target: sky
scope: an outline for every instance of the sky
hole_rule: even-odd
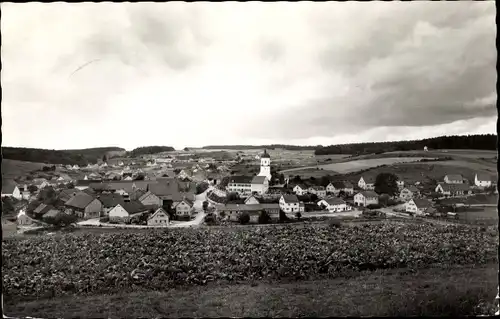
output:
[[[165,145],[179,148],[209,145],[258,144],[324,145],[376,141],[415,139],[446,135],[496,133],[496,47],[495,2],[339,2],[165,3],[2,3],[2,128],[3,146],[67,149],[116,146],[129,150],[145,145]]]

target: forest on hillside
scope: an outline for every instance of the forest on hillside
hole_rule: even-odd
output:
[[[332,145],[319,148],[315,150],[315,155],[346,154],[360,155],[365,154],[380,153],[396,151],[422,150],[426,145],[429,150],[436,149],[463,149],[486,150],[497,150],[497,136],[493,134],[487,134],[485,135],[444,136],[439,137],[419,140],[385,142],[363,143],[336,145]]]
[[[2,147],[2,154],[3,158],[7,159],[40,163],[51,164],[77,165],[82,166],[92,163],[97,163],[99,159],[101,159],[104,154],[115,151],[125,151],[124,149],[113,147],[94,148],[74,150],[54,150],[44,149],[28,148],[6,147]]]
[[[201,147],[204,149],[216,149],[239,150],[246,150],[265,149],[272,150],[276,149],[295,150],[314,150],[322,147],[321,145],[315,146],[302,146],[290,145],[274,144],[269,145],[262,145],[258,146],[252,145],[214,145]]]
[[[140,147],[136,148],[129,152],[128,151],[128,155],[131,157],[137,157],[142,155],[146,155],[159,153],[164,152],[175,151],[174,147],[168,146],[147,146],[143,147]]]

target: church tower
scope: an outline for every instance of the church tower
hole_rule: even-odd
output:
[[[260,157],[261,159],[260,171],[258,175],[259,176],[266,176],[270,182],[271,180],[271,170],[270,161],[271,163],[270,156],[265,149],[264,152]]]

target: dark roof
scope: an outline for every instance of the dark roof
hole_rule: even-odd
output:
[[[310,189],[317,190],[315,191],[321,190],[325,190],[325,187],[321,186],[311,186]]]
[[[146,207],[141,203],[137,201],[129,201],[131,202],[126,202],[122,204],[120,204],[129,214],[133,214],[141,212],[146,211],[149,209]]]
[[[148,188],[148,191],[158,196],[166,196],[171,195],[177,191],[175,186],[177,185],[173,184],[157,183],[155,184],[150,184]]]
[[[157,215],[161,213],[165,214],[169,219],[169,215],[163,208],[159,207],[161,208],[156,209],[156,211],[148,217],[148,221],[149,220],[153,218]]]
[[[344,189],[345,187],[345,183],[342,181],[336,181],[331,183],[334,188],[337,189]]]
[[[37,215],[42,215],[46,213],[52,209],[54,209],[55,208],[51,205],[47,205],[42,203],[38,207],[33,210],[33,213]]]
[[[92,196],[83,192],[77,194],[67,201],[65,204],[67,206],[83,209],[89,205],[95,198]]]
[[[47,211],[47,212],[43,214],[43,218],[51,217],[55,217],[60,214],[62,213],[58,210],[54,208],[51,209]]]
[[[251,182],[251,184],[263,184],[265,182],[266,178],[265,176],[257,176],[253,177],[253,178]]]
[[[124,199],[121,195],[115,194],[103,194],[98,197],[98,200],[102,203],[103,207],[114,207],[118,204],[122,205],[124,203]]]
[[[378,199],[378,194],[373,191],[364,191],[360,192],[364,197],[368,198],[372,198],[377,197]]]
[[[481,173],[477,173],[476,176],[477,174],[477,179],[480,181],[492,181],[492,179],[490,175],[489,174]]]
[[[285,202],[290,203],[298,203],[299,201],[298,197],[295,195],[283,194],[285,195],[282,195],[285,201]]]
[[[230,176],[229,181],[229,183],[249,184],[251,184],[253,179],[253,177],[251,176]]]
[[[450,175],[446,175],[445,178],[448,177],[449,180],[454,181],[462,181],[463,179],[462,175],[458,174],[448,174]]]
[[[182,198],[184,199],[181,201],[187,202],[185,203],[192,207],[194,203],[188,198]]]
[[[339,205],[347,203],[343,200],[337,197],[332,197],[324,199],[329,205]]]
[[[446,191],[466,191],[470,188],[468,184],[453,184],[439,183],[445,192]]]
[[[267,150],[264,150],[264,153],[259,157],[264,158],[270,158],[270,156],[267,152]]]
[[[417,198],[415,199],[413,199],[413,201],[416,205],[417,207],[422,208],[432,207],[432,202],[429,201],[429,200]]]

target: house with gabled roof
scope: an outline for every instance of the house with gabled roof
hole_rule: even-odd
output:
[[[293,191],[296,195],[301,196],[307,194],[308,190],[307,186],[306,186],[303,184],[298,184],[293,187]]]
[[[149,209],[137,201],[129,201],[131,202],[126,202],[122,204],[117,204],[114,208],[109,211],[109,217],[110,221],[117,222],[128,222],[133,218],[141,215],[142,214],[147,213]]]
[[[482,173],[476,173],[475,175],[474,184],[475,186],[483,188],[490,187],[492,186],[492,178],[488,174]]]
[[[42,203],[34,209],[32,213],[35,218],[38,219],[42,218],[44,214],[53,209],[56,209],[51,205],[47,205],[43,203]]]
[[[464,183],[464,179],[462,175],[458,174],[449,174],[444,177],[444,183],[449,184],[460,184]]]
[[[97,199],[101,202],[102,206],[102,211],[104,216],[108,216],[109,215],[109,211],[115,207],[119,204],[123,204],[125,203],[125,199],[121,196],[117,194],[99,194],[101,195],[97,195]]]
[[[432,207],[432,202],[426,199],[416,198],[409,200],[405,205],[405,211],[411,213],[422,216],[425,215],[431,211]]]
[[[406,202],[410,200],[415,197],[418,197],[420,194],[420,192],[418,188],[413,185],[409,185],[401,190],[399,195],[400,199],[404,200]]]
[[[371,205],[377,205],[379,202],[379,198],[378,194],[373,191],[364,191],[357,193],[354,197],[354,201],[355,205],[365,207]]]
[[[294,213],[301,212],[301,207],[300,202],[297,196],[295,195],[290,195],[286,194],[281,196],[279,201],[279,205],[281,210],[286,213]]]
[[[472,192],[469,185],[465,183],[450,184],[444,183],[438,183],[438,184],[435,189],[435,192],[439,193],[445,196],[459,196],[470,195]]]
[[[320,200],[317,205],[321,207],[325,207],[329,212],[337,212],[350,211],[352,208],[343,200],[337,197],[331,197]]]
[[[148,217],[147,221],[147,225],[150,226],[168,226],[169,224],[170,219],[169,215],[164,209],[160,207],[153,214]]]
[[[309,193],[314,194],[319,198],[325,198],[326,196],[326,191],[325,187],[321,186],[310,186],[308,190]]]
[[[244,203],[248,205],[249,204],[260,204],[260,201],[253,195],[249,196],[249,197],[245,199]]]
[[[162,206],[162,200],[156,195],[150,191],[148,191],[142,195],[138,198],[138,201],[142,203],[144,206],[157,208]]]
[[[269,181],[267,177],[265,176],[256,176],[252,178],[251,183],[251,194],[256,193],[261,195],[266,193],[268,191],[269,187]]]
[[[74,188],[75,189],[64,189],[60,191],[58,196],[61,201],[66,202],[71,198],[82,191],[78,189]]]
[[[71,212],[81,218],[89,219],[90,218],[96,218],[100,217],[100,213],[102,210],[102,204],[99,200],[88,194],[82,192],[77,194],[70,199],[65,203],[66,208]]]
[[[190,216],[193,210],[194,202],[186,198],[184,198],[174,207],[177,215],[180,216]]]
[[[358,187],[364,190],[374,190],[375,188],[374,183],[375,185],[375,178],[366,176],[364,177],[362,176],[358,182]]]

